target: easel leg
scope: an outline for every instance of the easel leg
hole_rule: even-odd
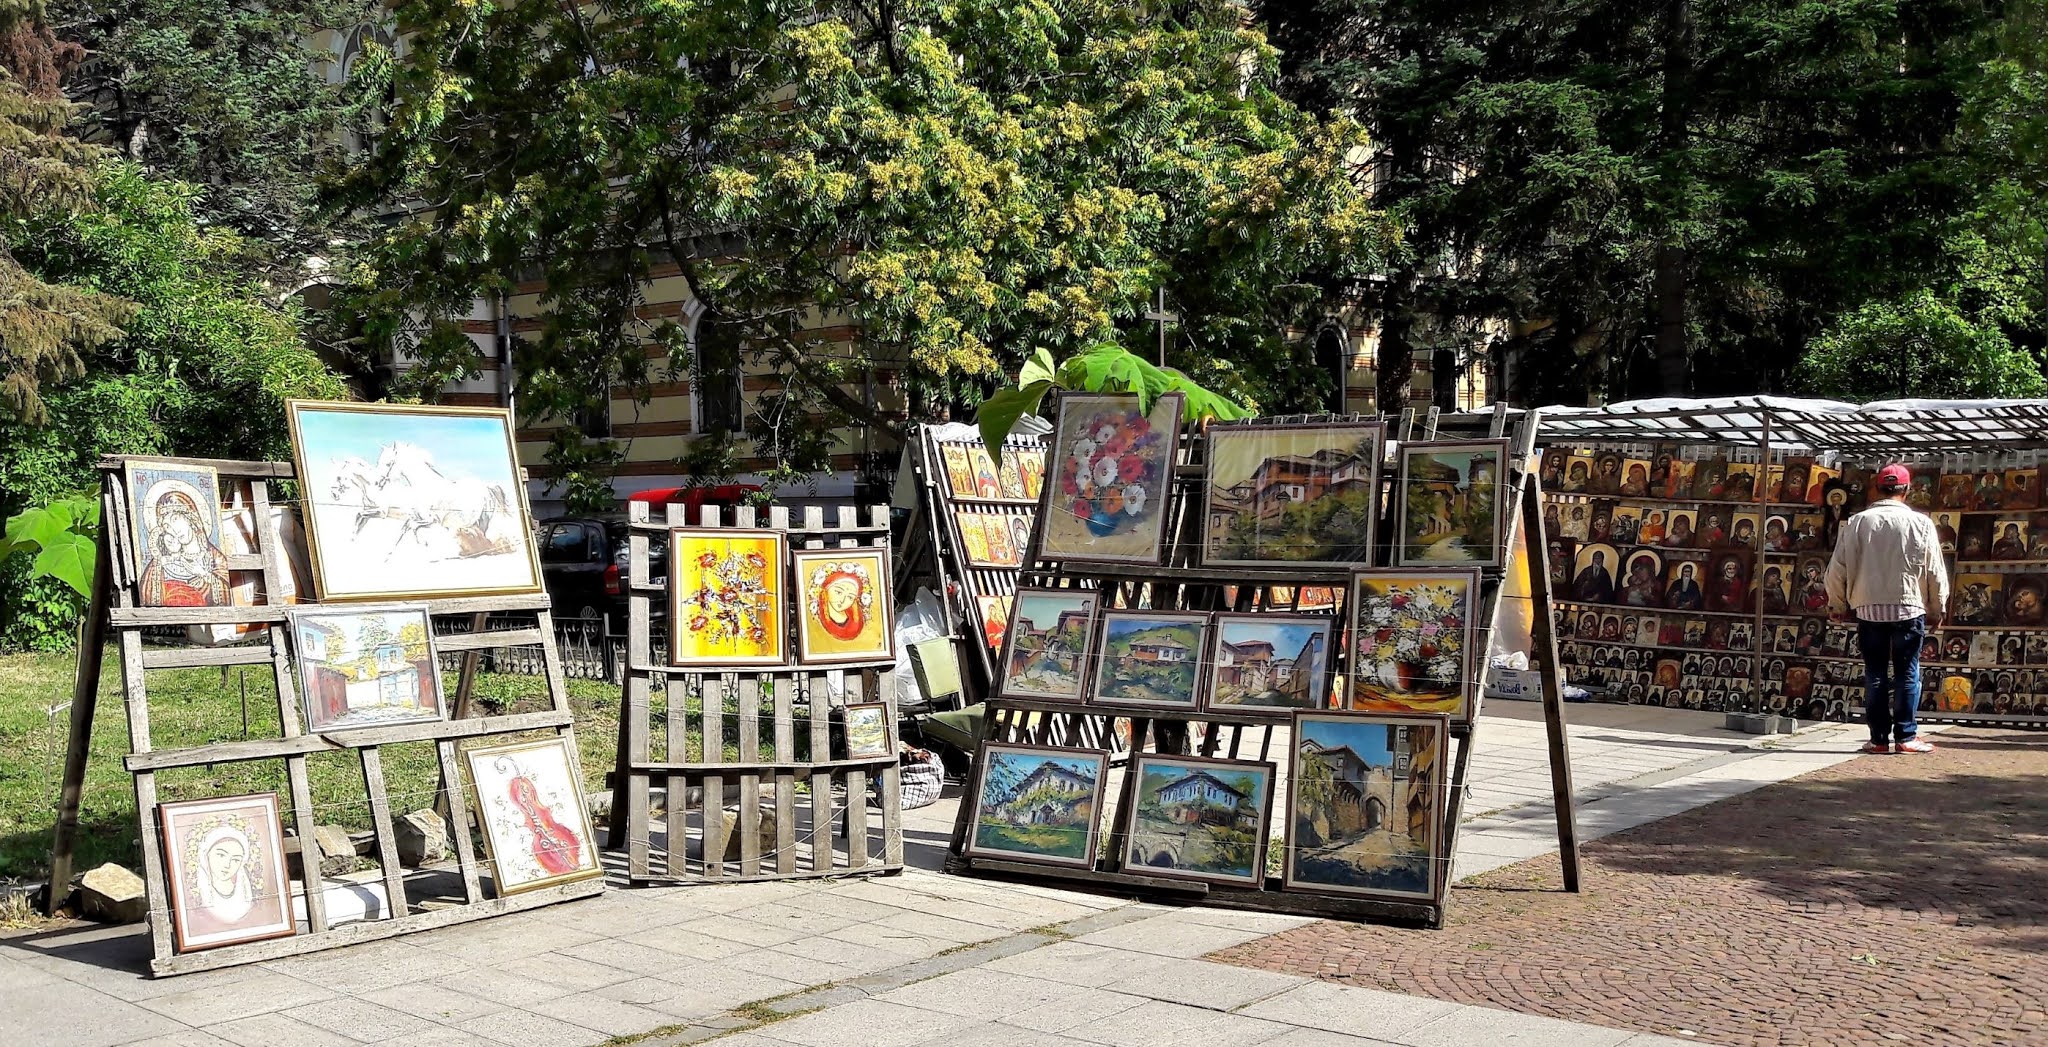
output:
[[[80,642],[69,722],[69,731],[44,915],[54,916],[68,896],[73,869],[79,813],[88,760],[107,635],[112,573],[108,540],[99,541],[92,592]]]
[[[1524,485],[1522,503],[1525,539],[1524,552],[1531,580],[1533,649],[1541,682],[1564,890],[1577,894],[1581,888],[1572,775],[1558,655],[1552,617],[1552,598],[1547,560],[1548,541],[1543,527],[1540,490],[1532,481]]]
[[[468,717],[476,680],[480,666],[481,651],[472,649],[463,654],[457,687],[449,718],[459,720]],[[454,825],[452,818],[452,811],[447,798],[449,789],[460,784],[444,778],[437,785],[436,813],[449,828],[449,833],[466,832],[469,827]],[[479,612],[472,616],[472,632],[483,632],[487,624],[487,613]]]

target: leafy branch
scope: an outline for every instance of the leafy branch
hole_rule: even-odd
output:
[[[1098,344],[1056,366],[1049,351],[1041,347],[1021,366],[1017,386],[997,391],[982,403],[976,416],[984,443],[999,464],[1004,441],[1024,414],[1038,412],[1046,395],[1056,389],[1101,393],[1137,393],[1141,412],[1149,412],[1156,398],[1167,393],[1183,394],[1182,422],[1249,418],[1253,411],[1199,385],[1174,368],[1157,366],[1117,344]]]
[[[40,508],[31,508],[7,520],[0,541],[0,563],[16,555],[33,556],[29,571],[30,579],[55,578],[84,596],[90,595],[96,558],[96,545],[100,521],[100,507],[97,499],[82,495],[53,501]]]

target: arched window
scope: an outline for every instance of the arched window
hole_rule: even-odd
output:
[[[694,361],[692,389],[696,407],[696,432],[710,434],[737,434],[743,429],[742,394],[743,367],[738,332],[732,325],[702,315],[693,327]]]
[[[1313,361],[1317,370],[1331,379],[1333,384],[1325,402],[1325,409],[1340,414],[1346,410],[1345,397],[1349,365],[1344,333],[1335,325],[1326,325],[1319,331],[1314,347]]]

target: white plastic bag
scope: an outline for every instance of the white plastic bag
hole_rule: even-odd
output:
[[[945,619],[936,594],[930,588],[920,588],[912,602],[898,610],[895,629],[896,649],[900,654],[893,670],[899,710],[927,707],[930,698],[922,693],[909,651],[912,645],[927,640],[946,636]]]

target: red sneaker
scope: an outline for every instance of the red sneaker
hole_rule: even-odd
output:
[[[1886,743],[1878,742],[1868,742],[1862,747],[1861,752],[1865,754],[1888,754],[1892,752],[1891,746]]]
[[[1900,753],[1925,754],[1935,750],[1935,746],[1931,743],[1915,737],[1896,743],[1894,751]]]

